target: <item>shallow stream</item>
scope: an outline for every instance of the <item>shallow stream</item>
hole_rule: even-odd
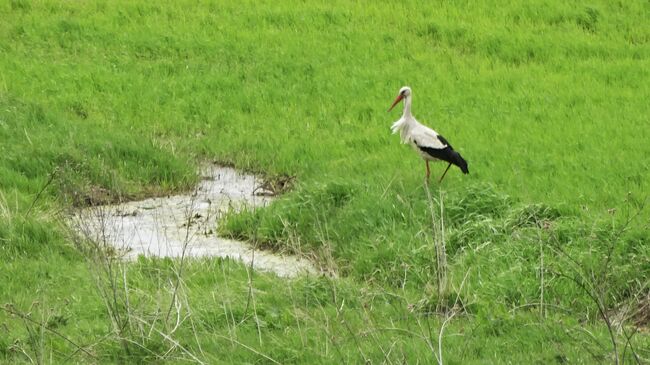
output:
[[[240,209],[244,206],[251,208],[264,206],[270,202],[272,198],[259,188],[261,181],[253,175],[242,174],[232,168],[210,165],[201,169],[201,181],[192,193],[135,201],[113,205],[107,205],[85,208],[74,218],[73,226],[87,238],[96,242],[104,242],[114,247],[126,258],[135,258],[140,255],[177,258],[182,257],[228,257],[239,260],[259,270],[273,272],[282,277],[292,277],[304,273],[316,273],[317,271],[310,261],[296,256],[282,255],[262,250],[255,250],[247,243],[217,236],[216,229],[220,218],[227,211]]]

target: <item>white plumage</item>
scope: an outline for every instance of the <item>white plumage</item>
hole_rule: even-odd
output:
[[[399,132],[402,143],[411,145],[425,161],[427,174],[426,177],[428,180],[430,174],[429,161],[443,160],[449,163],[449,165],[441,177],[441,182],[452,163],[461,169],[464,174],[468,173],[467,164],[458,152],[454,151],[452,147],[445,138],[432,129],[423,125],[416,120],[411,113],[411,109],[412,93],[410,88],[406,86],[401,88],[397,97],[389,109],[389,111],[400,101],[404,100],[404,108],[402,117],[391,126],[391,129],[394,134]]]

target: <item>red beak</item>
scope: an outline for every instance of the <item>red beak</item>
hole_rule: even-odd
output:
[[[399,94],[388,110],[389,113],[395,106],[398,103],[403,99],[403,95],[401,94]]]

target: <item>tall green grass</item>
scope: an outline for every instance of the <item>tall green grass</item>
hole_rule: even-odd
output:
[[[75,2],[11,0],[0,3],[0,258],[0,300],[34,321],[6,312],[1,313],[0,361],[60,362],[70,356],[81,362],[185,361],[157,358],[171,343],[160,335],[129,355],[108,334],[110,322],[82,257],[74,248],[55,214],[70,203],[61,198],[75,192],[102,192],[80,200],[102,202],[187,190],[196,182],[195,168],[202,160],[214,160],[273,178],[296,175],[295,188],[266,209],[229,216],[221,232],[278,250],[305,253],[339,274],[340,279],[308,278],[287,282],[265,275],[254,277],[259,312],[252,318],[246,303],[250,286],[246,269],[229,261],[209,260],[188,265],[185,279],[195,327],[183,326],[175,338],[206,362],[271,361],[304,363],[383,362],[430,362],[436,360],[426,340],[434,341],[445,316],[430,314],[440,300],[435,292],[435,260],[422,162],[387,129],[400,113],[385,111],[401,85],[413,87],[415,116],[447,137],[469,162],[471,174],[464,176],[452,170],[433,195],[444,197],[450,285],[449,304],[459,297],[464,311],[451,320],[444,340],[447,363],[609,362],[609,335],[591,295],[596,294],[611,315],[635,306],[647,291],[650,272],[647,199],[650,177],[650,35],[648,2],[435,2],[221,2],[209,4],[187,1],[171,3],[82,1]],[[166,260],[143,260],[128,269],[130,285],[143,313],[155,313],[162,304],[155,302],[176,267]],[[632,340],[642,358],[649,359],[647,335],[641,333]],[[51,329],[92,348],[93,357],[80,352]],[[545,289],[546,313],[539,319],[540,287]],[[591,292],[580,287],[590,277]]]
[[[453,185],[492,181],[503,191],[526,200],[583,205],[596,210],[618,206],[628,192],[642,196],[647,179],[648,97],[648,31],[642,25],[648,7],[639,1],[623,5],[578,5],[511,3],[508,7],[485,3],[450,6],[396,4],[288,4],[266,7],[251,3],[202,6],[188,2],[169,5],[86,3],[82,5],[43,2],[23,6],[4,4],[3,45],[2,103],[18,108],[4,108],[5,136],[16,141],[9,149],[28,149],[30,133],[52,140],[69,140],[89,155],[102,152],[103,162],[125,174],[138,168],[120,165],[161,157],[150,164],[173,160],[174,153],[210,155],[250,169],[303,174],[306,181],[338,176],[337,171],[346,170],[353,180],[390,178],[398,172],[413,181],[421,175],[418,161],[400,148],[387,133],[388,124],[398,116],[384,112],[397,89],[405,83],[413,86],[415,115],[444,134],[469,158],[474,172],[468,180],[451,179]],[[139,148],[102,139],[100,131],[127,137],[140,136]],[[12,127],[21,117],[30,121],[21,123],[28,133]],[[145,175],[153,184],[162,179]]]

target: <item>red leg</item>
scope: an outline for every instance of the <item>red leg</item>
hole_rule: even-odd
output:
[[[429,160],[425,160],[426,168],[426,179],[428,182],[430,175]]]

